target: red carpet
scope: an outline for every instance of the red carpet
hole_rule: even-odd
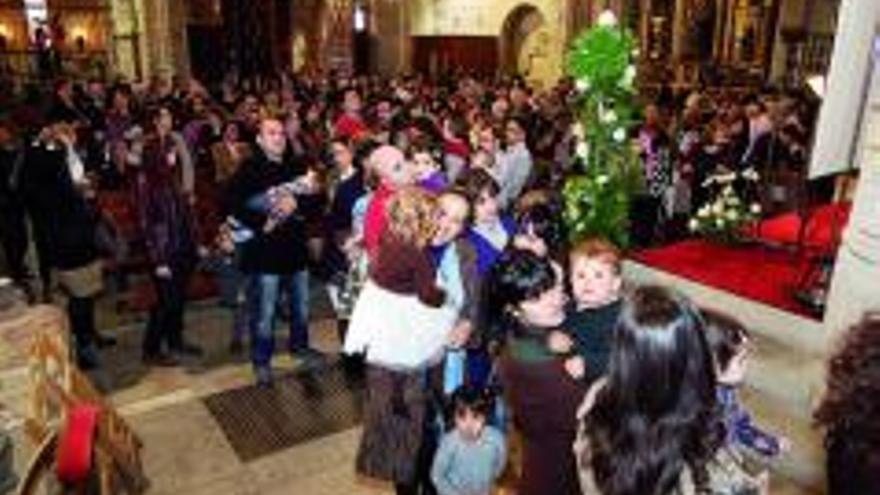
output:
[[[645,250],[632,254],[634,260],[654,268],[715,288],[719,289],[790,312],[805,316],[811,315],[792,298],[791,293],[804,266],[793,254],[781,250],[757,246],[735,247],[718,244],[702,239],[694,239],[659,248]]]
[[[810,249],[823,249],[834,244],[838,240],[834,238],[841,232],[848,219],[851,206],[851,203],[834,203],[820,206],[814,209],[808,219],[803,234],[803,245]],[[793,245],[797,243],[801,227],[801,217],[794,213],[788,213],[762,221],[758,231],[758,237],[771,243]]]
[[[808,261],[812,255],[833,248],[836,235],[848,218],[849,204],[836,204],[818,207],[808,221],[803,245],[806,249],[799,255],[793,251],[756,245],[728,246],[701,239],[686,240],[672,245],[635,252],[630,256],[633,260],[649,266],[711,287],[719,289],[793,313],[812,318],[816,317],[792,298],[792,292],[808,265]],[[775,244],[796,245],[801,219],[796,214],[785,214],[763,222],[759,230],[760,239]]]

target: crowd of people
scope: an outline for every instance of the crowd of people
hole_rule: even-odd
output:
[[[307,366],[320,366],[328,360],[310,344],[309,290],[326,290],[336,310],[346,370],[365,373],[365,426],[357,455],[357,472],[394,483],[397,493],[486,494],[506,470],[513,470],[520,494],[577,494],[758,493],[767,488],[766,474],[744,458],[772,459],[788,451],[790,442],[758,428],[737,398],[751,344],[748,331],[734,318],[698,307],[669,287],[627,287],[619,248],[601,238],[570,241],[562,214],[561,183],[579,169],[572,132],[578,90],[569,80],[538,94],[517,78],[280,77],[205,87],[193,81],[155,79],[142,88],[120,83],[56,81],[44,112],[37,111],[40,94],[29,94],[0,121],[0,233],[10,277],[36,299],[53,300],[55,284],[65,294],[78,363],[85,369],[101,366],[99,349],[115,343],[95,328],[95,300],[102,291],[108,264],[118,290],[140,269],[151,281],[156,295],[142,343],[142,360],[148,366],[175,366],[204,352],[186,333],[183,319],[189,283],[195,270],[213,266],[222,303],[235,313],[229,352],[249,350],[256,384],[272,388],[276,322],[282,314],[291,326],[284,348]],[[803,172],[813,108],[797,95],[771,93],[738,99],[707,94],[671,95],[662,90],[644,109],[643,123],[631,134],[643,165],[645,190],[633,201],[632,238],[640,246],[683,235],[687,217],[704,199],[701,184],[714,171],[756,167],[778,185]],[[871,462],[871,449],[845,440],[871,427],[867,410],[854,427],[844,416],[873,385],[860,389],[841,378],[817,415],[843,468],[864,477],[866,487],[879,470],[853,468]],[[508,439],[520,439],[519,467],[509,468]],[[37,281],[30,275],[26,254],[32,237],[37,256]],[[863,371],[840,364],[832,371],[849,377],[877,366],[865,360]],[[122,198],[130,217],[120,213],[107,198]],[[786,199],[768,188],[770,202]]]

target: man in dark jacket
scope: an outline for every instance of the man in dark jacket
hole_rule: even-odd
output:
[[[0,237],[9,274],[15,283],[27,288],[28,271],[25,262],[26,255],[29,239],[27,230],[25,209],[18,185],[20,169],[24,158],[23,151],[15,145],[10,126],[0,120]]]
[[[309,347],[308,322],[308,286],[306,233],[304,220],[298,212],[297,198],[286,192],[280,192],[272,202],[272,217],[285,219],[271,230],[265,229],[268,216],[266,212],[256,211],[248,206],[250,198],[266,193],[270,188],[292,181],[306,172],[301,163],[284,161],[286,142],[282,122],[274,118],[266,118],[261,122],[254,152],[231,179],[227,192],[227,211],[256,234],[242,246],[241,269],[246,276],[246,288],[253,364],[258,384],[267,386],[272,384],[271,361],[274,345],[273,324],[280,291],[287,290],[289,294],[291,325],[288,349],[296,357],[304,359],[310,365],[321,359],[320,354]]]

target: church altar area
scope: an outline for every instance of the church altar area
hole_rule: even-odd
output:
[[[840,234],[848,218],[850,206],[848,202],[823,205],[814,209],[805,218],[793,211],[763,220],[753,228],[750,238],[743,243],[725,244],[701,238],[689,239],[664,246],[636,251],[631,256],[632,262],[735,295],[746,300],[775,308],[801,317],[819,320],[821,316],[796,299],[795,293],[807,283],[821,257],[836,252]]]

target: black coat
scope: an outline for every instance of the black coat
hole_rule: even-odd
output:
[[[68,270],[84,266],[99,258],[95,243],[95,217],[91,207],[73,182],[67,165],[66,151],[62,146],[55,144],[35,143],[28,148],[21,171],[21,190],[29,213],[36,228],[44,229],[47,237],[52,266],[62,270]]]
[[[264,193],[270,188],[293,180],[305,173],[305,168],[301,162],[294,160],[287,160],[281,163],[270,161],[262,150],[256,147],[254,152],[240,167],[230,180],[226,193],[226,211],[254,232],[254,237],[243,245],[241,267],[244,273],[289,274],[306,269],[307,253],[305,223],[301,212],[297,211],[283,223],[277,226],[269,233],[263,232],[268,215],[248,208],[247,201],[255,196]]]

